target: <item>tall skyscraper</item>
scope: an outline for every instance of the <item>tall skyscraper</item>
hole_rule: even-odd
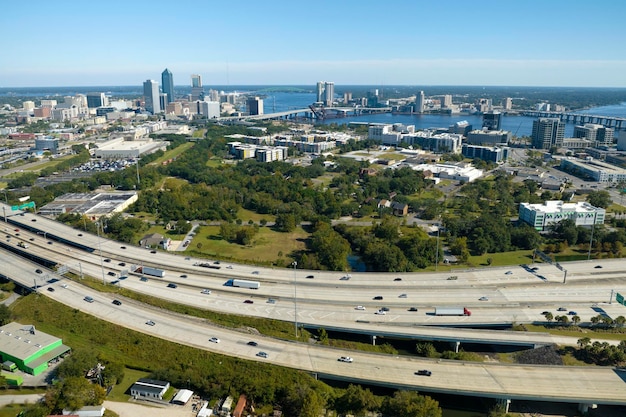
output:
[[[565,123],[561,122],[559,118],[540,118],[533,122],[532,135],[531,134],[532,146],[537,149],[549,149],[556,145],[557,148],[562,146],[565,132]]]
[[[247,102],[250,116],[251,115],[260,115],[264,114],[263,104],[263,100],[258,97],[250,97]]]
[[[442,99],[441,106],[443,108],[448,108],[452,106],[452,95],[444,95]]]
[[[579,125],[574,127],[573,137],[578,138],[584,138],[590,141],[595,142],[593,146],[609,146],[613,144],[614,138],[614,129],[603,126],[603,125],[588,123],[582,126]]]
[[[324,94],[325,86],[325,82],[321,81],[317,82],[317,97],[316,102],[321,103],[324,101]]]
[[[161,112],[160,103],[160,98],[159,87],[157,82],[153,80],[147,80],[143,83],[144,93],[145,107],[147,111],[151,112],[152,114],[156,114]]]
[[[512,98],[508,97],[506,99],[505,97],[503,104],[503,108],[506,110],[511,110],[512,108]]]
[[[161,73],[162,79],[162,87],[163,93],[167,94],[167,104],[173,102],[175,98],[174,93],[174,85],[173,76],[171,72],[167,68]]]
[[[488,130],[500,130],[502,122],[502,113],[495,111],[488,111],[483,114],[483,122],[482,127]]]
[[[325,82],[324,95],[324,104],[329,107],[332,107],[334,99],[334,82]]]
[[[415,107],[415,112],[418,113],[422,113],[424,112],[425,104],[425,99],[424,92],[420,90],[416,96]]]
[[[201,76],[197,74],[191,74],[191,101],[204,100],[204,89],[203,89]]]

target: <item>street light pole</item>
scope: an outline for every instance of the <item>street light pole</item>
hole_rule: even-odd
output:
[[[292,264],[294,268],[294,316],[295,332],[296,340],[298,337],[298,331],[297,310],[297,273],[296,275],[297,269],[297,261],[294,261]]]

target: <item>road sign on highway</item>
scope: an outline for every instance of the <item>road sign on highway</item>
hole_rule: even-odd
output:
[[[621,304],[626,306],[626,303],[623,295],[619,293],[616,293],[616,301]]]

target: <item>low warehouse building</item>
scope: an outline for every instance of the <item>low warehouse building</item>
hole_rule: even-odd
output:
[[[48,364],[71,350],[69,346],[63,345],[62,340],[51,335],[35,330],[34,326],[13,322],[0,327],[0,356],[4,367],[12,367],[11,362],[15,364],[19,370],[34,375],[40,374],[48,369]]]
[[[140,398],[155,399],[162,400],[164,395],[170,386],[169,382],[150,379],[144,378],[140,378],[136,383],[132,385],[130,390],[131,394],[135,399]]]

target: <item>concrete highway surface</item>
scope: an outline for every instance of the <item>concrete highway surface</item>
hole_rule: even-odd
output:
[[[276,270],[221,262],[219,270],[210,270],[193,264],[210,261],[182,257],[125,245],[72,229],[36,215],[11,213],[10,217],[20,225],[3,223],[4,244],[15,245],[22,240],[30,245],[25,252],[39,255],[88,274],[139,292],[212,310],[294,321],[294,274],[297,279],[298,322],[327,327],[360,329],[371,335],[397,334],[450,336],[450,340],[492,339],[518,337],[533,344],[556,343],[572,344],[574,339],[515,332],[421,327],[414,324],[450,324],[505,323],[543,320],[541,312],[547,309],[557,316],[556,306],[565,306],[587,320],[601,311],[614,317],[626,314],[626,309],[611,300],[611,291],[625,288],[623,273],[626,263],[621,260],[582,262],[563,264],[568,271],[567,282],[563,284],[563,273],[554,266],[543,264],[431,274],[351,274],[350,279],[340,280],[346,275],[335,272]],[[99,293],[3,250],[2,255],[7,267],[1,272],[29,286],[40,285],[39,292],[71,307],[141,332],[214,352],[301,369],[321,375],[398,387],[422,388],[428,391],[476,395],[507,399],[550,400],[583,403],[626,404],[625,372],[611,368],[587,367],[553,367],[429,360],[337,350],[313,345],[282,341],[216,327],[200,319],[178,315],[121,298],[122,305],[111,304],[116,294]],[[134,275],[120,281],[115,275],[131,263],[166,268],[166,277],[142,282]],[[432,314],[434,305],[461,305],[472,309],[471,317],[437,317]],[[231,277],[261,281],[260,290],[225,287],[223,282]],[[62,244],[57,237],[82,243],[97,249],[91,253]],[[433,371],[430,377],[414,375],[419,368]],[[391,310],[385,315],[375,315],[374,311],[384,305]],[[353,356],[354,363],[338,362],[340,356]],[[27,232],[28,226],[37,228],[42,234]],[[169,282],[178,283],[178,289],[166,288]],[[219,337],[220,343],[208,342],[211,337]],[[267,358],[256,356],[260,351],[267,352]],[[85,296],[93,297],[94,303],[84,301]],[[201,289],[210,289],[212,294],[202,294]],[[355,310],[356,305],[363,305],[367,310]],[[257,342],[258,346],[247,345],[249,341]],[[418,306],[417,313],[407,310]]]

